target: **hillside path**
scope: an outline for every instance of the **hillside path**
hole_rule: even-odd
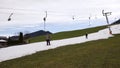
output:
[[[108,28],[101,30],[95,33],[88,34],[88,39],[86,39],[85,35],[83,36],[71,38],[63,39],[59,40],[55,40],[51,41],[51,45],[49,46],[46,45],[46,42],[40,42],[28,44],[23,45],[13,46],[5,48],[1,48],[0,51],[0,62],[13,59],[16,58],[17,58],[28,55],[35,53],[39,51],[48,50],[48,49],[52,49],[62,46],[70,45],[75,44],[82,43],[94,40],[104,39],[108,39],[109,37],[113,37],[113,35],[109,34],[109,32]],[[113,25],[115,26],[111,26],[112,30],[112,33],[115,34],[120,34],[120,25]]]

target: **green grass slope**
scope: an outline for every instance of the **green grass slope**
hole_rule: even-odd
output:
[[[99,27],[90,28],[86,29],[80,30],[71,31],[61,32],[53,34],[52,35],[52,40],[55,40],[69,38],[76,37],[80,36],[85,35],[86,31],[87,33],[91,33],[96,32],[102,29],[106,28],[106,26],[101,26]],[[30,42],[30,43],[44,41],[45,40],[45,36],[40,36],[36,37],[28,39]]]
[[[115,36],[108,39],[104,39],[95,41],[92,41],[80,44],[73,45],[60,47],[58,48],[45,51],[39,52],[38,53],[27,56],[20,58],[16,59],[3,62],[0,63],[0,68],[120,68],[120,35],[115,35]]]

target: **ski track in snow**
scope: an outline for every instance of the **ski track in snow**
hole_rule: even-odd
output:
[[[88,39],[85,38],[85,36],[76,37],[72,38],[63,39],[59,40],[55,40],[51,41],[51,45],[49,46],[46,45],[46,42],[40,42],[28,44],[23,45],[13,46],[5,48],[1,48],[0,51],[0,62],[13,59],[28,55],[30,55],[39,51],[43,51],[45,50],[57,48],[57,47],[69,45],[73,44],[82,43],[89,41],[103,39],[108,39],[109,37],[113,37],[113,35],[110,35],[109,32],[108,28],[101,30],[95,33],[88,34]],[[115,25],[111,26],[112,32],[114,34],[120,34],[120,23],[119,25]]]

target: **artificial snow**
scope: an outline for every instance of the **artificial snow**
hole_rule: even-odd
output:
[[[107,38],[114,36],[110,34],[109,33],[109,29],[107,28],[102,30],[101,30],[95,33],[88,34],[88,38],[87,40],[85,36],[82,36],[78,37],[63,39],[59,40],[55,40],[51,41],[51,45],[49,46],[46,45],[46,42],[40,42],[28,44],[22,45],[13,46],[5,48],[1,48],[0,51],[0,62],[13,59],[28,55],[35,53],[39,51],[48,50],[48,49],[52,49],[62,46],[70,45],[72,44],[83,43],[89,41],[103,39],[109,39]],[[119,25],[115,25],[111,26],[112,33],[115,34],[120,34],[120,23]]]

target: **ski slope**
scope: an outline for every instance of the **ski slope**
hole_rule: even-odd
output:
[[[95,40],[104,39],[108,39],[109,37],[113,37],[114,35],[109,34],[109,32],[108,28],[101,30],[95,33],[92,33],[88,35],[88,39],[85,38],[85,36],[76,37],[72,38],[70,38],[59,40],[55,40],[51,41],[51,45],[49,46],[46,45],[46,42],[40,42],[28,44],[23,45],[13,46],[5,48],[1,48],[0,51],[0,62],[13,59],[28,55],[35,53],[39,51],[48,50],[48,49],[52,49],[62,46],[70,45],[73,44],[82,43]],[[112,32],[114,34],[120,34],[120,23],[119,25],[115,25],[111,26]]]

